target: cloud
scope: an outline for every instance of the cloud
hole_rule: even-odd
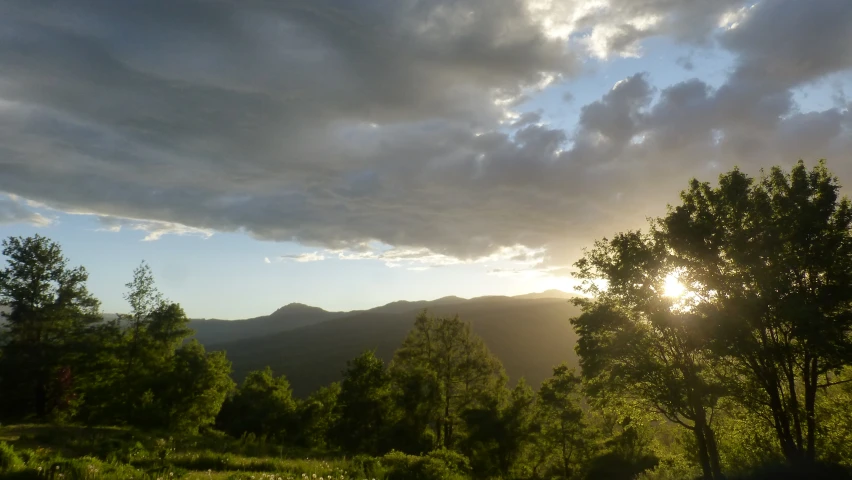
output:
[[[846,47],[852,43],[852,3],[842,0],[816,0],[805,2],[794,0],[763,0],[741,14],[734,28],[729,29],[720,37],[721,45],[739,55],[738,67],[734,75],[735,79],[759,82],[763,88],[785,89],[809,82],[828,74],[852,68],[852,51]]]
[[[296,1],[262,2],[145,2],[144,8],[93,0],[41,8],[32,3],[0,2],[0,189],[63,211],[96,213],[104,219],[103,229],[137,228],[151,241],[167,234],[210,236],[214,232],[243,232],[262,240],[301,242],[325,258],[371,259],[406,268],[434,268],[503,258],[507,249],[522,248],[535,252],[521,268],[561,273],[594,238],[643,224],[646,216],[659,214],[693,175],[709,179],[736,164],[753,171],[760,166],[826,157],[842,179],[851,180],[852,123],[846,98],[838,94],[833,108],[808,112],[795,102],[794,92],[848,70],[852,3],[845,0],[789,1],[610,0],[606,2],[541,0]],[[557,82],[569,83],[588,56],[642,55],[642,40],[656,36],[697,49],[724,49],[735,58],[729,77],[720,85],[696,79],[661,85],[653,72],[631,74],[595,100],[579,102],[576,129],[546,123],[547,112],[523,112],[522,99]]]
[[[209,238],[215,233],[211,230],[197,228],[170,222],[131,219],[107,216],[99,216],[98,221],[102,226],[96,230],[114,233],[118,233],[125,227],[135,231],[145,232],[147,235],[141,240],[148,242],[157,240],[166,235],[189,236],[195,236],[203,238]]]
[[[52,224],[53,220],[44,216],[41,214],[32,210],[15,196],[4,196],[0,194],[0,225],[4,225],[22,223],[42,227],[48,226]]]
[[[693,60],[690,56],[681,56],[676,59],[676,64],[681,67],[685,70],[690,71],[694,70],[695,66]]]
[[[321,261],[325,260],[326,256],[318,252],[312,252],[308,253],[305,253],[293,255],[284,255],[279,257],[280,259],[285,260],[291,260],[300,263],[305,263]]]

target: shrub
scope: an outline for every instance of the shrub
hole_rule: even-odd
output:
[[[386,480],[462,480],[468,478],[469,466],[467,458],[457,453],[446,450],[439,450],[423,456],[407,455],[400,452],[393,451],[382,457],[382,464],[385,468]]]
[[[805,463],[794,465],[780,462],[765,465],[742,477],[732,477],[738,480],[800,480],[821,479],[844,480],[852,480],[852,469],[835,464],[827,463]]]
[[[0,472],[7,472],[19,468],[23,465],[23,461],[21,459],[16,453],[13,448],[5,442],[0,442]]]
[[[351,459],[351,469],[354,477],[356,475],[363,478],[374,478],[382,476],[382,469],[381,462],[377,458],[366,455],[357,455]]]

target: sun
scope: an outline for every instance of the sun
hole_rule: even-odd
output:
[[[664,281],[664,289],[663,293],[666,297],[675,298],[679,298],[684,295],[686,291],[686,287],[680,282],[679,277],[676,273],[672,273],[667,275]]]

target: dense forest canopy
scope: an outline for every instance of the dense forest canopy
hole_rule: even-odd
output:
[[[84,267],[72,267],[58,244],[41,236],[3,240],[5,267],[0,273],[0,304],[6,307],[0,338],[0,418],[4,422],[39,422],[93,426],[120,426],[185,434],[221,432],[236,438],[264,439],[287,451],[357,457],[363,472],[385,471],[386,478],[624,479],[733,478],[772,464],[803,472],[843,472],[852,462],[852,264],[852,206],[823,162],[809,169],[801,161],[788,172],[776,166],[756,179],[736,169],[720,176],[717,186],[693,179],[664,217],[651,220],[646,231],[627,231],[596,242],[575,265],[585,296],[573,301],[582,310],[571,322],[576,332],[580,370],[559,363],[535,391],[523,380],[509,384],[504,366],[463,317],[421,311],[387,363],[371,349],[349,360],[338,381],[324,386],[302,399],[294,397],[289,379],[267,367],[247,373],[237,385],[226,351],[209,352],[195,339],[183,308],[159,294],[151,269],[144,262],[131,274],[125,295],[129,313],[105,320],[86,286],[88,275]]]

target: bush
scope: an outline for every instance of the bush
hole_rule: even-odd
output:
[[[407,455],[400,452],[393,451],[383,456],[381,462],[385,470],[385,479],[390,480],[462,480],[468,478],[469,470],[469,463],[467,458],[460,454],[447,450],[438,450],[424,456]]]
[[[19,468],[23,465],[23,461],[21,459],[16,453],[13,448],[5,442],[0,442],[0,472],[8,472]]]
[[[821,479],[844,480],[852,480],[852,470],[837,464],[823,463],[816,462],[811,464],[805,463],[796,465],[792,465],[785,463],[774,463],[765,465],[756,469],[752,472],[740,477],[732,477],[732,480],[800,480]]]
[[[366,455],[357,455],[351,459],[351,468],[353,475],[357,475],[363,478],[374,478],[382,476],[382,467],[379,459]]]

